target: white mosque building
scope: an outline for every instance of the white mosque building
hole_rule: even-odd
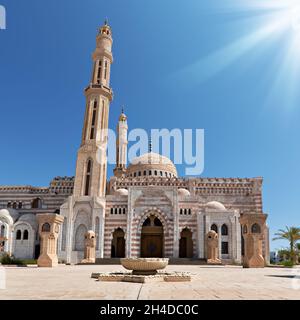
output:
[[[179,177],[175,166],[171,160],[152,151],[135,159],[127,167],[127,118],[123,111],[119,118],[116,155],[117,161],[113,176],[107,179],[107,161],[106,156],[107,137],[105,133],[108,126],[110,104],[114,96],[110,86],[111,66],[113,61],[112,50],[112,30],[106,22],[100,29],[96,39],[96,48],[93,54],[93,67],[91,81],[85,90],[86,108],[81,144],[78,153],[75,177],[55,177],[48,187],[16,186],[0,186],[0,250],[9,252],[19,258],[36,258],[40,253],[36,214],[56,212],[64,217],[58,243],[59,258],[69,263],[78,263],[84,256],[84,235],[89,230],[94,230],[97,236],[96,258],[143,257],[158,257],[206,259],[205,236],[210,229],[215,230],[219,236],[219,256],[227,263],[240,263],[244,252],[244,245],[239,217],[244,214],[264,215],[262,203],[262,178],[209,178],[199,177],[191,178]],[[262,236],[263,244],[263,257],[269,261],[269,243],[268,228],[264,228]]]

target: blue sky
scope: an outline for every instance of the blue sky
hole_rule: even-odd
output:
[[[299,75],[300,47],[290,45],[300,33],[296,28],[272,26],[273,18],[284,17],[286,11],[270,6],[280,0],[260,1],[267,6],[250,5],[250,1],[226,0],[151,1],[141,0],[60,0],[44,1],[40,0],[14,1],[0,0],[7,10],[7,31],[0,30],[0,151],[0,184],[16,184],[47,185],[55,175],[74,175],[77,150],[80,142],[85,104],[83,89],[90,82],[91,68],[91,54],[94,49],[97,29],[107,17],[113,30],[115,60],[112,69],[112,86],[115,94],[110,113],[110,127],[114,128],[122,105],[126,108],[130,128],[205,128],[205,169],[202,176],[215,177],[264,177],[264,211],[270,215],[268,221],[271,231],[271,237],[276,230],[287,225],[300,225],[299,213],[300,113]],[[277,248],[288,243],[274,242],[271,248]],[[184,174],[183,167],[179,167],[180,174]]]

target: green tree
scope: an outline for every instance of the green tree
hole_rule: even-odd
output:
[[[287,225],[285,230],[281,229],[276,233],[275,234],[276,237],[272,239],[275,240],[285,240],[289,241],[289,246],[290,256],[294,264],[298,263],[297,262],[297,250],[298,246],[297,241],[299,241],[300,239],[300,228],[294,227],[287,227]]]

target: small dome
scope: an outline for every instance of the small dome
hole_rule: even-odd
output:
[[[187,189],[181,188],[179,189],[178,190],[178,195],[181,196],[185,197],[190,196],[190,193]]]
[[[150,152],[133,159],[127,170],[127,176],[131,173],[136,172],[140,170],[161,170],[165,172],[169,172],[171,174],[175,177],[177,177],[177,171],[175,166],[173,162],[168,158],[157,153],[151,152]]]
[[[117,195],[122,196],[128,196],[128,190],[126,189],[121,188],[115,191],[116,196]]]
[[[1,209],[0,212],[0,219],[2,215],[2,217],[6,218],[7,222],[10,224],[16,222],[16,221],[19,217],[19,215],[18,211],[14,209],[9,208],[7,209]]]
[[[127,116],[122,112],[119,118],[119,122],[123,122],[127,121]]]
[[[206,205],[207,208],[219,211],[226,211],[226,210],[225,206],[221,203],[217,201],[210,201],[212,202],[208,202]]]
[[[108,24],[107,20],[105,20],[104,24],[100,29],[100,33],[106,35],[111,35],[111,29],[109,25]]]

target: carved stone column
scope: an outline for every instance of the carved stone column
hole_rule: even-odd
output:
[[[38,214],[37,217],[39,225],[39,233],[41,240],[41,248],[40,255],[37,262],[39,267],[54,267],[58,265],[57,248],[57,243],[59,232],[59,227],[62,223],[65,218],[61,216],[56,214]]]
[[[218,234],[214,231],[212,230],[208,232],[206,237],[207,241],[207,263],[210,264],[221,264],[221,261],[219,257],[219,239]]]
[[[263,256],[262,247],[262,242],[264,238],[265,229],[266,225],[265,224],[267,215],[261,214],[253,214],[250,213],[246,214],[242,214],[239,220],[242,226],[242,230],[244,241],[244,254],[242,263],[244,268],[263,268],[265,265],[265,260]]]
[[[80,262],[83,263],[95,263],[96,257],[96,236],[94,231],[90,230],[85,234],[85,242],[84,259]]]

